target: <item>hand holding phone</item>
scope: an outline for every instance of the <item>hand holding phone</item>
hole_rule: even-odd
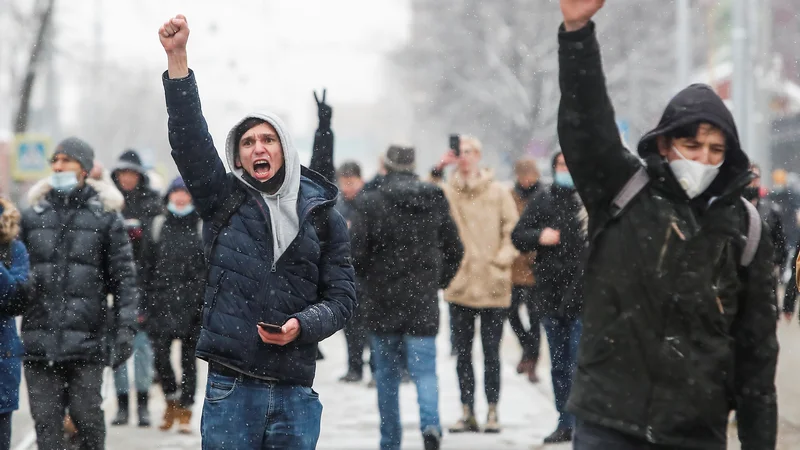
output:
[[[450,148],[454,153],[456,157],[460,156],[460,136],[457,134],[451,134],[449,138],[449,144]]]
[[[281,326],[273,324],[268,324],[264,322],[258,322],[258,333],[260,338],[263,343],[284,346],[296,340],[300,336],[301,330],[301,325],[297,318],[291,318]]]
[[[273,324],[269,324],[264,322],[258,322],[258,326],[265,331],[269,333],[273,333],[277,334],[283,332],[282,327],[283,326]]]

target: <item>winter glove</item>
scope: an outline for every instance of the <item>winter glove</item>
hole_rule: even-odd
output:
[[[112,354],[111,363],[111,367],[115,369],[122,365],[131,357],[133,350],[134,331],[130,329],[125,329],[123,330],[119,330],[116,339],[114,348]]]
[[[332,107],[326,103],[326,89],[323,89],[321,101],[318,96],[316,90],[314,93],[314,97],[316,101],[318,109],[319,127],[321,129],[329,129],[331,124],[332,112]]]

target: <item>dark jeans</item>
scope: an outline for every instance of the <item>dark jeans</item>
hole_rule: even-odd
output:
[[[579,420],[573,435],[573,450],[681,450],[673,446],[666,446],[653,444],[643,439],[623,433],[619,431],[599,425]]]
[[[484,387],[488,404],[495,404],[499,402],[500,388],[500,344],[502,336],[503,324],[507,314],[507,309],[500,308],[474,309],[450,303],[450,310],[453,341],[457,352],[457,373],[460,387],[462,404],[472,406],[474,405],[475,382],[472,361],[473,340],[475,332],[475,319],[480,316],[480,332],[484,355]]]
[[[311,387],[283,384],[259,380],[241,375],[235,377],[221,374],[211,367],[209,371],[201,422],[202,450],[277,449],[314,450],[319,437],[322,408],[318,395]]]
[[[436,372],[436,345],[434,336],[426,337],[394,334],[390,335],[373,335],[371,340],[375,358],[375,371],[374,376],[377,386],[381,437],[380,446],[381,450],[397,450],[401,449],[402,429],[398,392],[403,370],[406,366],[416,386],[419,409],[420,425],[421,433],[433,428],[441,434],[438,404],[438,380]]]
[[[540,348],[540,325],[541,321],[544,317],[542,309],[536,303],[534,297],[534,288],[530,286],[513,286],[511,299],[512,304],[508,311],[509,324],[517,337],[522,348],[523,354],[522,359],[538,361]],[[525,329],[520,316],[520,307],[525,304],[528,313],[530,325],[530,329]]]
[[[10,448],[12,427],[12,412],[8,412],[6,413],[0,414],[0,450],[9,450]]]
[[[182,408],[189,408],[193,405],[197,384],[197,377],[195,351],[198,334],[194,334],[181,340],[181,369],[182,373],[179,403]],[[171,346],[173,341],[172,337],[158,336],[153,336],[153,344],[155,368],[161,378],[161,386],[166,398],[170,400],[175,400],[178,389],[177,377],[171,363]]]
[[[34,420],[37,438],[37,446],[39,450],[60,450],[64,448],[63,431],[65,412],[67,408],[77,429],[80,442],[80,448],[85,450],[104,449],[106,432],[102,407],[101,389],[104,365],[80,362],[58,363],[52,365],[42,362],[29,361],[24,363],[25,374],[28,385],[29,399],[31,414]]]
[[[558,429],[572,429],[574,425],[574,417],[564,409],[570,394],[572,382],[577,362],[577,354],[582,328],[581,320],[572,320],[563,318],[547,317],[543,322],[550,350],[551,360],[551,375],[556,408],[560,415],[558,423]]]

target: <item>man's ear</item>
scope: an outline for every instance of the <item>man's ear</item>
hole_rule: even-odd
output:
[[[671,139],[668,138],[662,135],[656,136],[656,142],[658,147],[659,153],[662,157],[666,157],[669,153],[671,149]]]
[[[242,168],[242,165],[239,157],[238,155],[234,157],[234,162],[235,168],[240,169]]]

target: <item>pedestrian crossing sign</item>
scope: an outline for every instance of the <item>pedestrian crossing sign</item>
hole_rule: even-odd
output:
[[[50,162],[51,142],[49,137],[45,135],[31,134],[16,134],[14,141],[11,154],[12,177],[18,181],[28,181],[41,179],[48,175],[50,171]]]

